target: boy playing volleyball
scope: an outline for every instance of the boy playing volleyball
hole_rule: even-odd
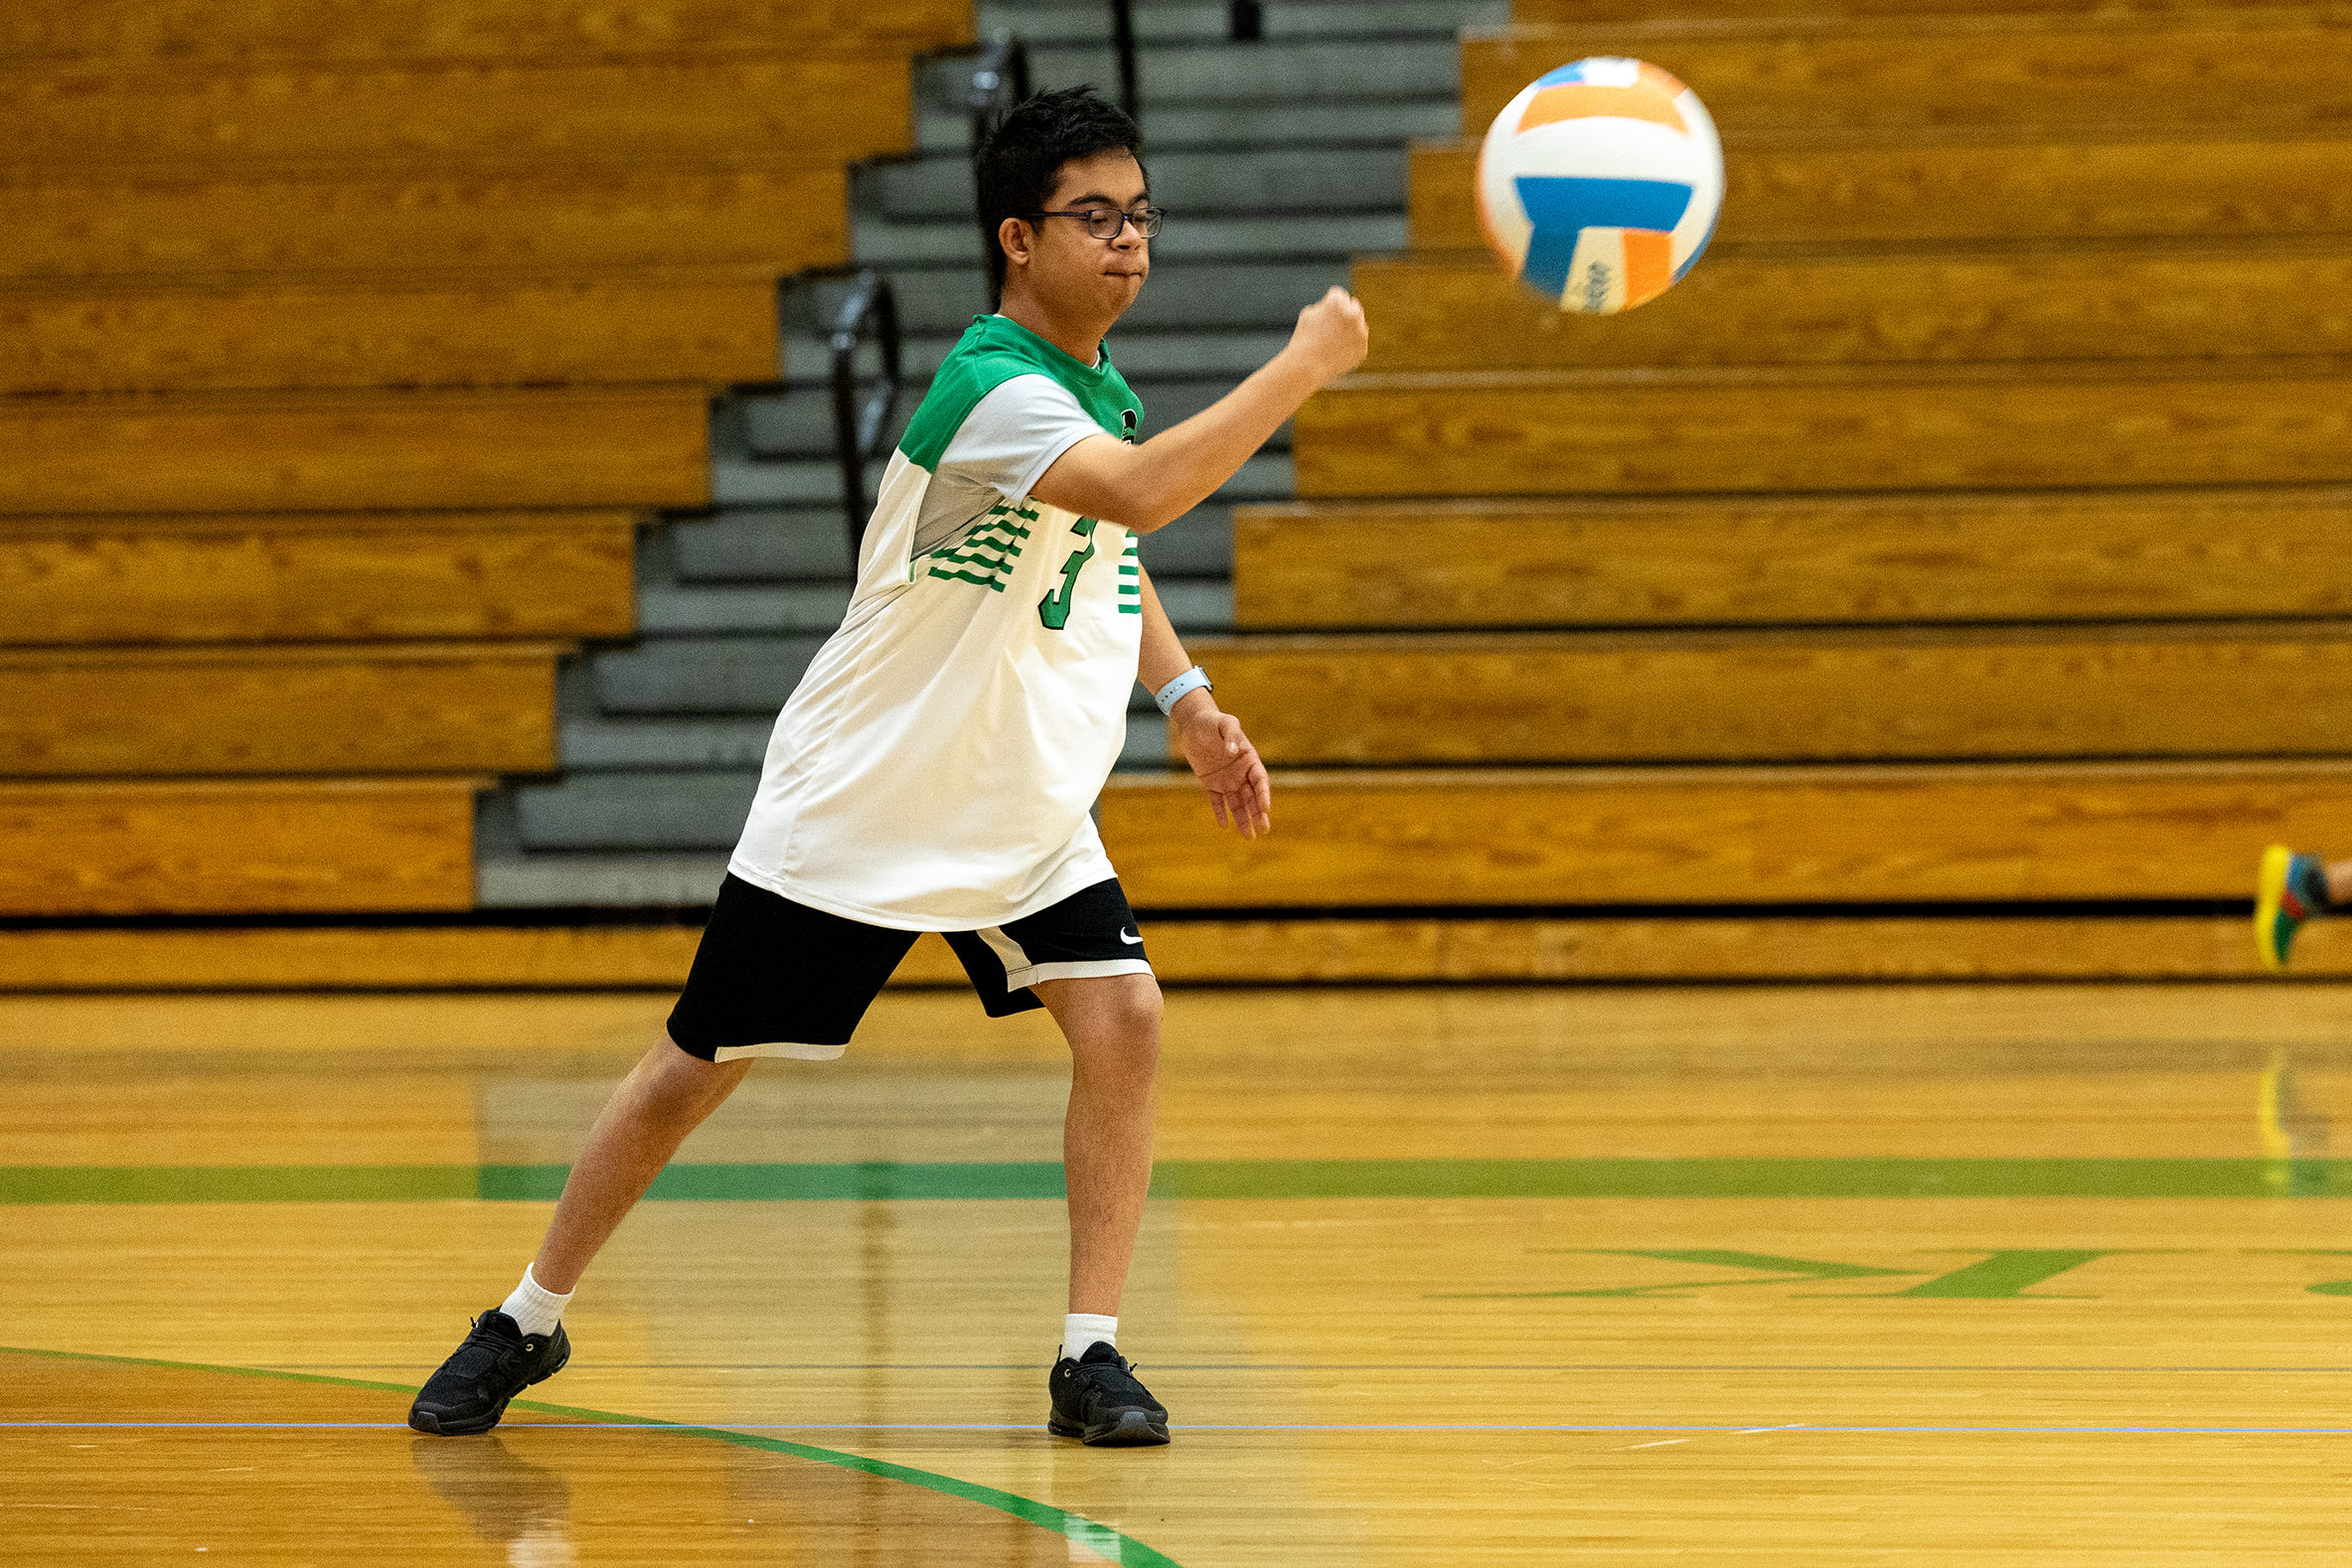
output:
[[[1139,676],[1155,692],[1219,823],[1250,839],[1271,827],[1269,777],[1236,719],[1219,711],[1157,599],[1134,543],[1210,496],[1319,389],[1355,367],[1367,349],[1361,306],[1338,288],[1303,312],[1289,346],[1211,408],[1138,445],[1141,408],[1100,344],[1139,293],[1157,228],[1135,123],[1085,87],[1034,97],[1008,115],[978,157],[980,215],[998,235],[1002,313],[977,319],[941,368],[882,479],[849,610],[780,714],[755,801],[667,1033],[620,1084],[589,1134],[539,1253],[506,1303],[487,1313],[414,1401],[410,1426],[449,1436],[489,1431],[514,1395],[559,1370],[570,1353],[559,1316],[592,1257],[691,1131],[724,1100],[760,1054],[834,1059],[919,931],[944,932],[993,1018],[1043,1006],[1074,1055],[1064,1148],[1071,1241],[1068,1313],[1049,1382],[1050,1430],[1100,1446],[1166,1443],[1167,1414],[1116,1351],[1116,1317],[1148,1186],[1161,997],[1128,905],[1088,813],[1121,750],[1128,695]]]

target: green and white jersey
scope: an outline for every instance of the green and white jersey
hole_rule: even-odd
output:
[[[1124,527],[1048,507],[1027,491],[1067,447],[1095,433],[1134,438],[1142,409],[1105,353],[1090,368],[1007,317],[979,317],[943,365],[883,475],[849,611],[782,710],[767,751],[758,795],[729,866],[737,877],[845,918],[898,929],[977,930],[1027,916],[1114,874],[1088,812],[1121,751],[1140,648],[1142,583],[1135,540]]]

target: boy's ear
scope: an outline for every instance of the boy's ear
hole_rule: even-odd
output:
[[[999,243],[1007,256],[1009,264],[1014,262],[1026,263],[1031,249],[1031,237],[1028,227],[1021,219],[1009,217],[1001,221],[998,233]]]

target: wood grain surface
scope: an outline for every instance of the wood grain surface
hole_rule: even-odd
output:
[[[1235,624],[1246,629],[1982,621],[2063,621],[2352,615],[2352,586],[2335,569],[2352,548],[2352,490],[2266,488],[1726,498],[1310,502],[1236,509]]]
[[[1358,376],[1315,395],[1294,421],[1298,488],[1302,498],[2104,487],[2352,481],[2352,362],[2313,360],[2158,362],[2115,366],[1796,368],[1761,370]]]
[[[1251,844],[1220,832],[1191,779],[1116,775],[1101,800],[1102,835],[1138,907],[1230,909],[1613,904],[1928,902],[1958,900],[2244,898],[2260,852],[2270,843],[2329,843],[2352,808],[2352,765],[2329,762],[2239,762],[1642,769],[1518,769],[1280,773],[1274,782],[1273,833]]]
[[[0,288],[0,392],[20,393],[144,391],[495,386],[700,382],[714,386],[775,380],[780,375],[776,277],[767,267],[722,270],[532,275],[388,274],[365,277],[183,277],[132,285],[123,280],[27,282]]]
[[[19,8],[0,18],[0,64],[20,69],[42,65],[227,64],[278,60],[356,63],[464,60],[622,59],[650,55],[771,54],[782,44],[843,48],[887,43],[902,48],[967,42],[973,37],[973,9],[961,0],[902,0],[881,8],[852,0],[643,0],[618,8],[592,0],[382,0],[363,6],[328,0],[261,0],[226,7],[200,0],[91,0],[68,8]]]
[[[2242,915],[1851,916],[1688,915],[1655,918],[1525,916],[1265,919],[1162,919],[1145,910],[1139,924],[1155,974],[1164,986],[1473,982],[2100,979],[2140,981],[2263,977],[2249,921]],[[22,928],[0,933],[0,993],[506,991],[635,988],[665,994],[683,987],[703,932],[699,925],[464,926],[235,926],[212,928]],[[966,974],[942,938],[926,933],[892,975],[892,987],[968,991]],[[2352,978],[2352,934],[2324,920],[2298,936],[2293,957],[2297,976]]]
[[[1605,317],[1566,312],[1509,276],[1483,250],[1358,260],[1350,286],[1364,303],[1372,335],[1366,372],[1573,369],[1785,364],[2006,363],[2352,353],[2352,245],[2339,240],[2157,242],[1714,250],[1667,293],[1636,310]]]
[[[2339,124],[2352,109],[2352,18],[2326,7],[2203,11],[2171,14],[2056,13],[1854,19],[1818,14],[1802,18],[1748,18],[1718,8],[1702,20],[1627,25],[1522,25],[1466,37],[1463,46],[1463,134],[1479,138],[1521,87],[1562,64],[1590,56],[1626,56],[1657,63],[1696,92],[1718,124],[1745,135],[1774,129],[1970,125],[2032,127],[2146,125]]]
[[[708,499],[706,392],[693,386],[591,390],[420,392],[386,392],[66,399],[20,402],[0,410],[0,514],[218,512],[430,508],[697,506]]]
[[[1974,18],[1987,14],[1983,0],[1709,0],[1708,17],[1802,20],[1829,17],[1868,18]],[[1513,0],[1511,16],[1518,24],[1568,26],[1599,23],[1686,22],[1692,13],[1659,0]],[[2279,9],[2273,0],[2194,0],[2184,5],[2164,0],[2136,0],[2125,6],[2107,0],[2001,0],[1998,15],[2119,15],[2150,22],[2211,11],[2271,11]]]
[[[2064,134],[1978,131],[1819,134],[1726,139],[1726,190],[1718,242],[1841,243],[1875,241],[2069,239],[2084,237],[2331,235],[2352,231],[2352,189],[2336,177],[2352,160],[2352,139],[2339,132],[2271,136],[2221,131],[2161,135],[2120,130]],[[1417,248],[1470,249],[1482,244],[1472,199],[1477,147],[1473,143],[1416,144],[1408,163],[1410,244]]]
[[[911,145],[911,75],[902,48],[845,53],[785,48],[766,59],[673,60],[520,65],[488,62],[339,67],[292,63],[247,69],[122,67],[100,73],[0,72],[0,163],[102,170],[121,165],[216,172],[287,162],[423,170],[437,167],[497,170],[598,163],[644,165],[784,157],[830,167]]]
[[[15,849],[0,861],[0,914],[27,916],[114,914],[461,910],[471,907],[473,798],[485,779],[0,783],[0,833]]]
[[[556,764],[554,689],[557,644],[441,643],[0,652],[0,777],[143,777],[552,771]]]
[[[1979,630],[1901,627],[1866,630],[1271,636],[1188,640],[1189,651],[1215,679],[1220,706],[1241,716],[1269,765],[2257,756],[2352,755],[2352,632],[2337,622]]]
[[[784,163],[755,167],[702,166],[662,170],[595,166],[477,175],[367,175],[319,168],[176,173],[0,171],[0,198],[11,218],[0,230],[0,277],[177,276],[226,271],[382,271],[389,256],[410,267],[552,269],[748,263],[786,273],[849,259],[847,174],[842,166]]]
[[[330,513],[19,517],[0,521],[0,637],[8,645],[49,645],[625,636],[635,627],[634,539],[642,515],[628,510],[517,512]]]

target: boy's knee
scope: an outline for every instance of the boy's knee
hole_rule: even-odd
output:
[[[1149,977],[1120,977],[1121,983],[1086,998],[1086,1006],[1073,1010],[1064,1026],[1074,1051],[1147,1069],[1157,1062],[1164,1008],[1157,984]]]

